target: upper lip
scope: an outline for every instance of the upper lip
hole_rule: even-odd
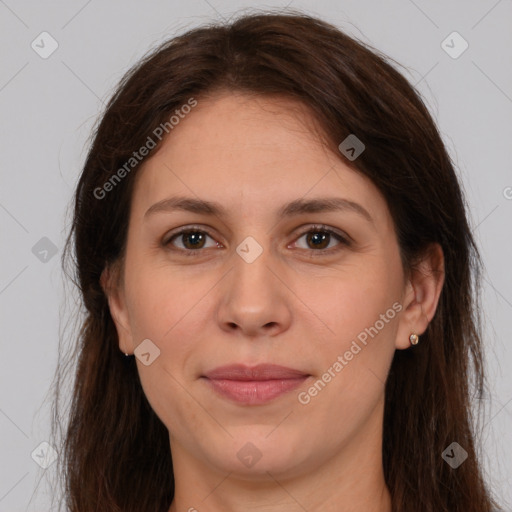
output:
[[[272,364],[261,364],[254,366],[249,366],[241,364],[233,364],[219,367],[207,372],[204,376],[210,379],[220,379],[244,381],[259,381],[283,379],[294,379],[310,375],[299,370]]]

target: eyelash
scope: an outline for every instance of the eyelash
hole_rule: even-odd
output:
[[[313,225],[307,230],[298,235],[297,240],[310,233],[319,233],[328,234],[335,237],[340,243],[335,249],[322,249],[318,250],[312,249],[308,250],[317,256],[321,256],[330,253],[334,253],[340,250],[342,245],[348,247],[352,244],[348,237],[343,236],[337,232],[324,225]],[[170,246],[172,241],[182,235],[194,233],[200,233],[205,234],[214,240],[214,237],[207,231],[201,228],[193,226],[190,226],[172,234],[167,240],[162,242],[162,245],[167,248]],[[192,257],[199,256],[203,249],[190,249],[172,248],[171,250],[180,252],[187,257],[191,256]]]

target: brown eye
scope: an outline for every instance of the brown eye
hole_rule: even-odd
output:
[[[212,247],[220,247],[219,243],[214,241],[212,237],[208,233],[203,230],[189,228],[176,233],[163,243],[164,246],[172,245],[185,254],[190,255],[194,255],[199,254],[201,249]],[[207,238],[211,238],[213,242],[209,246],[205,246]]]
[[[306,246],[298,247],[318,253],[329,252],[334,252],[341,248],[338,246],[349,246],[350,244],[348,238],[328,228],[321,226],[314,227],[303,233],[297,240],[299,240],[304,237]],[[337,241],[339,243],[333,243]]]
[[[205,240],[205,234],[201,232],[195,231],[189,231],[191,232],[182,233],[180,236],[182,241],[185,248],[190,249],[198,249],[203,248]]]
[[[331,238],[331,234],[324,232],[310,232],[306,234],[306,240],[308,244],[312,244],[310,246],[316,249],[324,249],[328,247]]]

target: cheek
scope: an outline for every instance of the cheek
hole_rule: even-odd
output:
[[[185,384],[192,376],[183,372],[188,366],[188,361],[198,350],[197,344],[205,327],[200,323],[205,320],[201,310],[202,301],[209,288],[204,286],[207,280],[185,278],[175,271],[171,275],[168,269],[160,268],[137,273],[133,271],[125,282],[129,306],[130,324],[135,346],[147,339],[151,340],[161,352],[148,367],[136,359],[139,376],[144,393],[154,411],[164,424],[173,432],[181,432],[182,437],[188,437],[178,419],[187,418],[187,428],[203,430],[208,419],[197,413],[197,404],[187,390]]]
[[[130,325],[135,346],[148,338],[158,347],[159,355],[151,365],[146,366],[137,361],[140,378],[145,392],[156,411],[162,410],[158,403],[166,408],[170,404],[186,411],[190,397],[183,392],[182,383],[197,378],[194,372],[197,366],[194,362],[200,357],[209,338],[204,334],[212,331],[211,310],[206,310],[211,304],[213,287],[218,280],[213,276],[205,276],[204,272],[198,276],[185,275],[174,269],[157,267],[137,273],[133,271],[127,283],[127,297],[129,297]]]
[[[189,324],[189,317],[199,305],[209,289],[207,279],[186,277],[180,274],[179,269],[171,271],[163,268],[134,273],[127,284],[127,296],[129,300],[129,310],[132,332],[137,339],[149,338],[154,339],[156,343],[166,345],[168,339],[174,337],[176,332],[182,329],[182,325]]]
[[[329,328],[326,335],[316,343],[315,351],[321,363],[318,368],[320,380],[323,375],[328,383],[324,389],[321,384],[317,386],[324,397],[317,401],[327,407],[334,403],[341,407],[340,411],[365,414],[362,409],[371,408],[383,389],[395,349],[397,321],[401,305],[398,301],[400,297],[400,273],[393,261],[374,260],[360,267],[353,267],[348,273],[341,273],[334,278],[325,280],[323,291],[321,286],[316,285],[309,297],[315,305],[311,308],[319,313],[319,317]]]
[[[338,273],[316,279],[307,279],[296,288],[298,297],[303,297],[308,307],[316,314],[317,322],[325,327],[325,335],[330,344],[339,349],[343,348],[359,335],[378,322],[379,331],[389,331],[388,326],[395,323],[390,320],[396,317],[394,309],[386,317],[386,313],[399,298],[398,276],[395,275],[391,264],[383,264],[381,261],[366,259],[362,265],[355,265]],[[382,326],[381,315],[385,315],[385,327]]]
[[[340,280],[323,301],[322,318],[333,332],[318,340],[312,352],[318,364],[316,378],[309,387],[304,389],[299,401],[304,404],[304,414],[308,410],[312,421],[323,426],[323,434],[327,443],[335,444],[339,442],[339,425],[343,423],[346,436],[354,435],[360,427],[373,412],[383,394],[387,376],[394,352],[398,309],[395,290],[390,288],[388,279],[382,274],[380,282],[374,273],[373,279],[365,278]],[[318,298],[317,306],[322,303]]]

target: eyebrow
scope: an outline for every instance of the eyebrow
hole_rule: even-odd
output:
[[[358,214],[368,221],[372,223],[373,219],[367,210],[358,203],[346,199],[329,197],[327,198],[303,199],[303,198],[292,201],[281,207],[276,213],[276,217],[290,217],[296,215],[312,213],[339,211],[346,211]],[[148,209],[144,215],[145,218],[158,212],[188,211],[193,213],[214,216],[221,218],[225,218],[228,212],[224,206],[217,202],[181,196],[177,196],[162,200],[154,204]]]

